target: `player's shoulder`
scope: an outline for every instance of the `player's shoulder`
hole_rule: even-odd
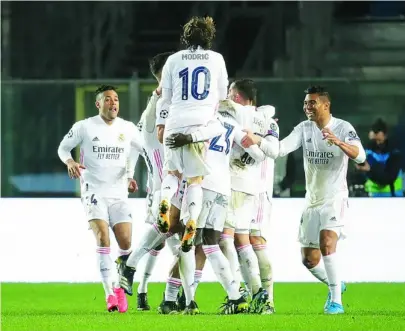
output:
[[[345,129],[347,129],[354,130],[353,125],[349,122],[345,120],[339,118],[333,117],[334,122],[334,126],[338,128]]]
[[[95,124],[96,124],[100,123],[101,117],[100,119],[100,115],[96,115],[96,116],[89,117],[82,120],[78,121],[74,124],[75,127],[79,128],[86,128]]]
[[[275,107],[271,105],[264,105],[257,108],[257,112],[262,113],[266,118],[268,117],[272,118],[275,114]]]
[[[294,128],[294,130],[303,131],[301,132],[308,131],[312,131],[315,124],[316,127],[316,123],[309,120],[305,120],[297,124]]]
[[[135,124],[131,121],[129,121],[119,117],[118,116],[115,120],[117,125],[121,127],[125,130],[131,131],[134,130],[138,130]]]

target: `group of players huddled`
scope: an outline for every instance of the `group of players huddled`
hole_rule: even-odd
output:
[[[346,288],[339,273],[336,250],[338,240],[344,238],[344,215],[348,201],[346,175],[349,158],[360,164],[365,161],[365,152],[352,125],[330,114],[331,98],[324,88],[317,86],[307,88],[303,108],[308,119],[297,125],[288,137],[280,141],[274,106],[256,106],[257,91],[254,81],[247,79],[235,80],[229,87],[225,61],[221,54],[210,50],[215,34],[215,25],[211,17],[194,17],[183,26],[182,41],[186,49],[178,52],[158,54],[150,60],[150,69],[158,83],[137,126],[133,123],[119,118],[119,98],[114,86],[101,86],[96,92],[96,105],[99,115],[77,122],[63,139],[58,150],[59,157],[67,165],[69,177],[81,179],[81,199],[89,225],[96,237],[100,274],[105,292],[108,311],[126,312],[128,308],[127,294],[132,296],[134,275],[142,257],[147,259],[138,289],[138,310],[148,310],[147,283],[160,251],[167,244],[173,254],[173,261],[162,302],[158,309],[161,314],[199,314],[199,308],[194,298],[207,259],[226,293],[225,303],[219,308],[219,314],[236,314],[240,313],[271,314],[275,313],[272,269],[266,245],[264,222],[270,220],[273,185],[274,160],[302,147],[306,182],[306,205],[299,225],[299,238],[304,266],[329,289],[324,309],[325,314],[343,314],[342,295]],[[148,185],[146,229],[139,243],[131,247],[133,209],[128,204],[128,193],[138,190],[133,172],[140,154],[148,166]],[[113,231],[120,250],[117,264],[118,276],[114,269],[110,249],[109,227]],[[71,150],[80,144],[80,162],[73,161]]]

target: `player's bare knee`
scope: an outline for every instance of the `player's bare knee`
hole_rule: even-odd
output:
[[[250,245],[249,235],[248,234],[244,234],[236,233],[235,232],[234,239],[235,246],[239,246]]]
[[[251,245],[262,245],[266,244],[266,240],[261,236],[250,236],[249,238]]]
[[[96,239],[96,242],[99,247],[110,247],[109,229],[108,224],[108,223],[102,220],[90,220],[89,223],[90,226]]]
[[[129,222],[122,222],[124,223],[119,223],[113,226],[113,232],[117,241],[119,247],[123,250],[128,250],[131,248],[132,238],[132,224]]]
[[[320,249],[323,256],[331,255],[331,254],[335,253],[336,249],[336,246],[338,238],[336,232],[329,230],[322,230],[320,233]]]
[[[321,253],[319,249],[304,247],[306,248],[302,248],[302,262],[304,266],[308,269],[311,269],[318,265],[320,261],[321,257]]]

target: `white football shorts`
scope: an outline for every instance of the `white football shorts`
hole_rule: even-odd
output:
[[[267,192],[263,192],[256,196],[255,195],[254,217],[251,223],[250,228],[250,236],[260,236],[266,239],[266,234],[265,236],[266,231],[263,231],[270,222],[271,214],[271,202]]]
[[[344,231],[345,213],[348,207],[348,197],[337,197],[329,200],[322,204],[312,205],[308,203],[302,215],[299,230],[298,240],[301,244],[302,247],[319,248],[319,238],[321,230],[330,230],[335,232],[340,240],[346,238]]]
[[[224,228],[235,229],[235,233],[244,234],[249,234],[250,228],[251,223],[254,218],[255,196],[241,192],[231,190],[231,197],[228,206],[228,210],[225,224]]]
[[[96,219],[106,221],[112,229],[117,223],[132,222],[132,211],[128,203],[128,199],[112,198],[105,198],[94,193],[89,192],[81,198],[82,204],[85,211],[86,217],[88,221]]]
[[[212,229],[219,232],[223,231],[224,226],[227,215],[228,203],[228,197],[222,194],[212,191],[203,188],[203,198],[202,209],[197,222],[197,228],[201,229],[205,228],[208,229]]]
[[[208,175],[211,171],[211,169],[205,160],[208,147],[208,142],[197,142],[199,143],[194,143],[175,149],[171,149],[164,145],[164,171],[177,171],[183,174],[184,178],[190,178]],[[189,134],[197,130],[200,126],[194,126],[192,127],[181,128],[170,130],[165,130],[164,135],[164,140],[172,134],[178,133]]]

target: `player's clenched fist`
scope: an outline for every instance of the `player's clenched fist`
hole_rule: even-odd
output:
[[[67,161],[67,165],[69,177],[73,179],[79,178],[81,175],[81,169],[87,169],[83,165],[78,163],[71,159]]]
[[[138,186],[136,181],[134,179],[128,178],[128,191],[129,193],[133,193],[137,191],[138,190]]]

